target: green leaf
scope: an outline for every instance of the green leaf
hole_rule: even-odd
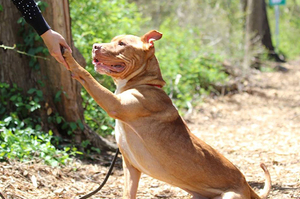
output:
[[[30,48],[27,53],[31,55],[35,55],[35,48]]]
[[[35,70],[39,70],[40,68],[39,62],[38,64],[37,62],[34,66],[34,68]]]
[[[22,23],[24,19],[23,17],[20,17],[17,21],[18,24]]]
[[[13,118],[10,116],[4,119],[5,124],[6,123],[10,123],[11,122]]]
[[[66,122],[64,122],[63,126],[62,124],[62,129],[65,130],[68,128],[68,123]]]
[[[56,120],[57,124],[60,124],[62,122],[62,118],[58,116],[57,118],[56,116]]]
[[[81,130],[84,130],[84,126],[83,123],[79,120],[78,119],[77,123]]]
[[[77,124],[74,122],[70,122],[70,126],[72,131],[76,130],[77,128]]]
[[[34,100],[37,104],[40,100],[40,98],[36,97],[34,97]]]
[[[41,130],[42,129],[41,124],[40,126],[39,124],[35,126],[36,131],[37,130]]]
[[[99,154],[101,153],[101,150],[99,148],[91,147],[91,149]]]
[[[0,115],[2,115],[6,110],[6,108],[2,107],[0,107]]]
[[[35,49],[35,54],[42,52],[45,47],[44,46],[40,46],[36,48]]]
[[[28,90],[27,92],[28,94],[32,94],[37,90],[35,88],[32,88]]]
[[[29,66],[33,68],[35,66],[36,62],[34,59],[30,59],[29,64]]]
[[[85,140],[81,142],[81,146],[84,148],[86,148],[89,144],[90,146],[90,141],[89,140]]]
[[[101,130],[103,130],[104,131],[108,129],[108,126],[106,125],[101,125]]]
[[[15,101],[16,100],[18,96],[17,95],[13,95],[10,99],[11,101]]]
[[[43,92],[41,90],[37,90],[36,93],[38,97],[43,97]]]
[[[60,102],[61,100],[61,96],[60,98],[62,91],[58,91],[55,96],[54,101],[55,102]]]
[[[0,11],[3,11],[3,7],[0,3]]]
[[[40,86],[43,87],[45,86],[45,83],[43,81],[39,80],[37,81]]]

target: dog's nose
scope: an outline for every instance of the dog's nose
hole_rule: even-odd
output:
[[[93,45],[93,50],[100,50],[102,46],[101,45],[96,43],[96,44]]]

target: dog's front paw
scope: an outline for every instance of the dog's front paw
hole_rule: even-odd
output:
[[[64,58],[68,66],[68,68],[67,69],[75,73],[76,73],[77,70],[81,68],[75,60],[70,51],[71,50],[66,49],[68,48],[61,47],[61,51],[62,55]]]
[[[64,58],[67,59],[68,57],[72,57],[71,52],[66,48],[65,47],[61,46],[61,52]]]
[[[73,57],[70,51],[67,49],[63,47],[61,47],[61,52],[63,56],[69,67],[68,69],[72,72],[71,73],[72,78],[77,80],[81,83],[84,84],[85,82],[83,78],[82,79],[82,75],[88,73],[85,69],[80,66]]]

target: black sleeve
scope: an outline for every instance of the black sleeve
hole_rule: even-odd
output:
[[[12,0],[12,1],[17,8],[22,14],[27,23],[31,25],[36,31],[39,35],[41,35],[51,28],[50,27],[42,15],[40,10],[36,4],[34,0]]]

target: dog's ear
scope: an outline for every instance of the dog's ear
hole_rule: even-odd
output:
[[[155,30],[151,30],[153,31],[150,31],[141,37],[142,41],[147,44],[150,46],[148,47],[153,47],[154,45],[154,41],[158,40],[162,38],[162,33],[159,32]]]

